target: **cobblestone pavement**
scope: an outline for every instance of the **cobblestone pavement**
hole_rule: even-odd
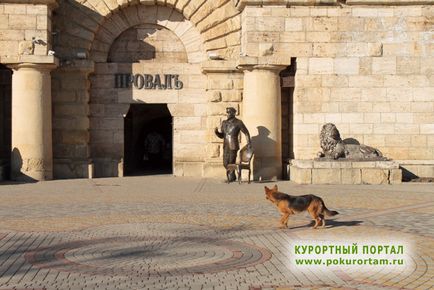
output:
[[[281,191],[296,194],[312,193],[322,197],[329,209],[338,210],[341,214],[330,219],[324,229],[313,230],[311,220],[303,213],[290,217],[289,229],[277,229],[279,214],[273,205],[264,198],[263,185],[270,186],[274,183],[230,184],[208,179],[177,178],[169,176],[155,176],[105,179],[52,181],[29,184],[0,184],[0,289],[267,289],[434,289],[434,186],[430,184],[410,184],[383,186],[341,186],[298,185],[288,182],[277,182]],[[293,255],[290,251],[291,245],[309,243],[404,243],[407,256],[404,266],[373,266],[297,267],[290,263]]]

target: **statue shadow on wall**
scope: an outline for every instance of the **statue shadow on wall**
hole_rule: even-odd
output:
[[[269,179],[265,170],[266,167],[270,166],[264,162],[268,160],[260,156],[267,156],[269,151],[274,149],[276,146],[276,142],[269,137],[270,133],[271,133],[269,129],[263,126],[257,126],[258,134],[252,137],[251,138],[252,145],[254,149],[255,155],[253,162],[253,180],[265,181]]]
[[[35,183],[38,181],[33,178],[29,176],[24,174],[20,171],[23,166],[23,161],[22,156],[18,148],[13,148],[11,155],[10,174],[10,178],[14,181],[11,181],[11,184],[20,183]]]

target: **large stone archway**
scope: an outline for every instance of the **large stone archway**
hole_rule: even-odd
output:
[[[200,64],[206,57],[201,36],[198,30],[176,10],[166,7],[140,5],[119,10],[104,21],[97,33],[89,58],[95,61],[95,69],[90,78],[90,99],[89,103],[90,115],[90,157],[94,166],[94,177],[118,176],[122,174],[125,160],[126,143],[135,144],[128,147],[142,152],[143,142],[139,143],[144,136],[137,136],[138,132],[131,134],[127,134],[125,117],[131,104],[167,104],[173,119],[173,134],[175,139],[173,146],[174,172],[178,175],[176,167],[183,167],[185,163],[194,163],[200,167],[204,161],[203,146],[206,142],[204,125],[206,98],[206,77],[200,72]],[[162,86],[149,88],[149,86],[138,86],[136,82],[143,74],[147,77],[161,77]],[[125,84],[121,87],[114,86],[118,75],[126,76],[129,80],[131,75],[135,76],[134,84]],[[176,88],[174,83],[166,87],[167,76],[174,76],[182,83],[182,87]],[[137,131],[147,132],[144,128]],[[176,53],[180,57],[170,55]],[[134,139],[130,141],[127,135]]]
[[[179,9],[169,4],[152,6],[141,4],[121,6],[107,14],[86,5],[80,5],[76,2],[62,2],[58,10],[54,25],[59,32],[58,45],[55,44],[56,53],[63,56],[62,66],[52,75],[56,82],[53,88],[54,114],[54,154],[55,178],[92,176],[96,158],[105,164],[97,168],[112,168],[111,173],[97,174],[103,176],[114,176],[121,174],[116,163],[122,163],[123,142],[122,138],[123,126],[122,115],[126,114],[130,103],[167,103],[174,119],[174,140],[176,148],[174,152],[174,175],[203,175],[203,168],[206,156],[207,127],[207,78],[201,71],[201,63],[207,59],[207,51],[213,51],[212,40],[206,40],[206,35],[213,28],[209,22],[213,15],[218,18],[213,23],[218,26],[225,19],[231,22],[230,18],[213,14],[217,10],[222,9],[228,13],[229,1],[211,5],[207,1],[195,8],[189,6]],[[137,64],[108,63],[108,57],[113,43],[126,31],[143,24],[150,25],[168,30],[177,37],[185,49],[187,63],[168,63],[160,64],[144,60]],[[183,89],[178,91],[153,90],[152,94],[142,90],[117,90],[113,88],[115,73],[137,73],[144,69],[154,74],[175,74],[180,76],[184,83]],[[75,20],[78,12],[86,16],[81,23]],[[223,38],[230,36],[232,32],[223,31],[219,28]],[[105,134],[113,128],[106,128],[108,123],[119,129]],[[210,11],[206,12],[201,10],[209,6]],[[72,17],[70,24],[64,17]],[[114,156],[107,158],[101,158],[105,154]],[[100,145],[93,146],[97,138]],[[233,17],[239,14],[233,9]],[[214,34],[214,39],[219,38],[219,34]],[[117,149],[108,151],[108,147]]]

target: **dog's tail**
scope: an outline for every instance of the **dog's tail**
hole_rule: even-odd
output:
[[[340,214],[336,211],[330,211],[325,205],[324,201],[321,198],[321,200],[323,207],[324,212],[326,216],[334,216],[338,214]]]

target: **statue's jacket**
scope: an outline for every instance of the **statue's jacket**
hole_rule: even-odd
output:
[[[239,134],[240,131],[247,135],[248,134],[249,134],[247,129],[243,122],[236,118],[234,118],[229,120],[225,120],[222,122],[221,131],[223,133],[224,137],[224,149],[227,150],[239,150],[239,142],[238,138]]]

